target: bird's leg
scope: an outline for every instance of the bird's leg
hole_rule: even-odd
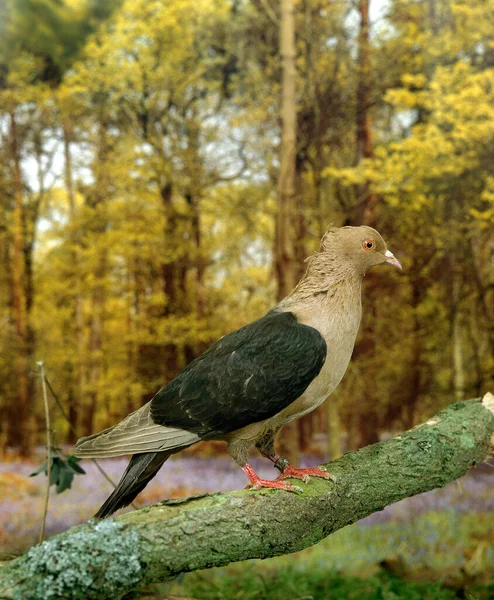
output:
[[[281,455],[275,453],[273,448],[273,453],[268,453],[262,450],[260,451],[263,456],[267,458],[273,462],[273,466],[278,469],[282,474],[286,468],[290,465],[289,461]]]
[[[268,431],[264,438],[257,440],[256,447],[263,456],[273,462],[273,466],[279,470],[282,473],[289,464],[288,460],[276,453],[274,446],[274,441],[276,432],[272,431]]]
[[[307,481],[309,477],[321,477],[326,479],[330,479],[330,474],[323,467],[303,468],[297,468],[291,465],[288,460],[275,452],[274,445],[274,434],[256,445],[261,454],[273,462],[275,467],[281,472],[277,479],[279,481],[289,477]]]
[[[275,481],[262,479],[257,475],[252,467],[247,463],[248,455],[248,451],[251,443],[244,440],[236,440],[233,442],[228,443],[228,451],[234,460],[239,464],[246,475],[249,481],[250,486],[254,489],[267,488],[271,488],[292,491],[303,491],[298,487],[290,484],[275,480]]]

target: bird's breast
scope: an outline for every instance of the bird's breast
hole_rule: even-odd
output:
[[[310,412],[322,404],[338,385],[345,373],[351,358],[360,322],[361,314],[360,302],[348,310],[334,311],[328,315],[318,314],[305,320],[305,324],[313,327],[319,331],[326,341],[327,349],[326,360],[318,375],[298,399],[280,413],[280,419],[283,424],[298,418]]]

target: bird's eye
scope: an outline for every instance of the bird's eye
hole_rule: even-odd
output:
[[[374,240],[370,239],[366,239],[363,243],[362,245],[364,250],[368,251],[373,249],[375,247],[375,243]]]

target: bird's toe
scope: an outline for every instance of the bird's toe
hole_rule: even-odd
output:
[[[304,482],[308,482],[311,477],[318,477],[326,479],[332,478],[326,468],[322,467],[306,468],[296,468],[289,464],[279,476],[276,480],[282,480],[288,478],[294,478],[303,480]]]

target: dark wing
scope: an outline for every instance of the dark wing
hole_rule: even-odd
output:
[[[151,416],[155,423],[184,429],[198,434],[204,438],[226,433],[273,416],[288,406],[300,396],[319,373],[326,358],[326,342],[316,329],[299,323],[293,313],[272,311],[260,319],[222,338],[191,363],[173,380],[158,392],[151,402]]]

